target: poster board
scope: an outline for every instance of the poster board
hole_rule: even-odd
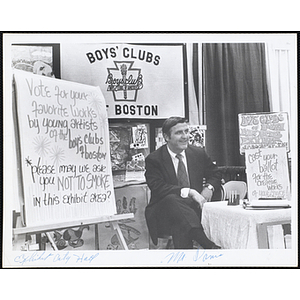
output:
[[[165,119],[172,115],[184,117],[188,117],[187,100],[187,90],[185,44],[145,44],[113,43],[109,44],[93,43],[63,43],[61,46],[61,60],[62,68],[61,78],[67,80],[92,85],[99,86],[106,100],[108,108],[108,117],[110,120],[127,118],[134,119]]]
[[[246,149],[269,148],[285,147],[287,152],[290,150],[289,137],[289,126],[288,113],[284,112],[272,112],[270,113],[243,113],[238,115],[239,127],[240,153],[244,154]]]
[[[283,148],[269,148],[247,149],[245,151],[245,156],[248,192],[248,198],[251,204],[269,205],[274,206],[283,204],[283,201],[290,201],[290,185],[288,171],[287,157],[286,148],[282,147]]]
[[[23,201],[25,222],[27,227],[67,222],[78,220],[112,215],[116,213],[110,158],[108,124],[105,100],[99,88],[37,75],[15,69],[14,76],[16,88],[17,101],[16,122],[19,130],[20,150],[20,163],[22,175],[24,197]]]

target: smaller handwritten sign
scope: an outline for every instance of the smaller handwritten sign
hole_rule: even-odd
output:
[[[290,200],[290,188],[288,170],[286,148],[267,148],[263,149],[259,148],[260,149],[247,149],[245,152],[246,166],[248,189],[248,198],[250,201],[263,200]]]
[[[239,131],[240,149],[240,153],[243,154],[246,149],[269,148],[285,147],[287,152],[289,149],[289,133],[288,114],[285,112],[277,112],[275,113],[254,113],[240,114],[238,115],[239,123]]]

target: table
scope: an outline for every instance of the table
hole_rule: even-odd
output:
[[[265,233],[266,227],[261,225],[266,224],[291,223],[291,208],[263,210],[252,210],[244,209],[242,205],[232,206],[228,206],[226,201],[217,201],[215,202],[208,202],[204,204],[202,212],[202,224],[205,232],[209,239],[224,249],[251,249],[266,248],[261,246],[258,241],[265,237]],[[275,230],[274,233],[273,238],[275,238]]]

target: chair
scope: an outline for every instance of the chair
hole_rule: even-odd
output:
[[[222,185],[221,188],[221,200],[223,201],[230,198],[230,193],[236,191],[238,195],[239,193],[240,199],[244,199],[247,193],[247,184],[243,181],[229,181]]]

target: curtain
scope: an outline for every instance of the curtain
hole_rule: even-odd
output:
[[[187,58],[187,69],[188,95],[189,117],[189,124],[192,125],[199,125],[200,123],[199,112],[200,114],[199,106],[196,93],[196,88],[195,83],[198,82],[194,80],[194,71],[195,61],[194,56],[193,44],[188,43],[186,46]]]
[[[239,152],[239,141],[238,118],[239,113],[270,112],[266,75],[265,47],[264,43],[205,43],[202,45],[203,91],[203,97],[205,122],[207,126],[206,139],[206,148],[213,161],[216,161],[218,165],[231,166],[245,166],[244,158]]]

